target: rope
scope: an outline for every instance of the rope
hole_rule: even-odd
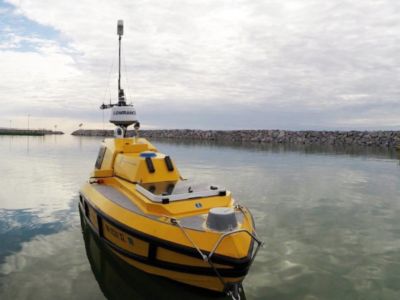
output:
[[[183,227],[182,227],[177,219],[171,218],[171,223],[178,226],[181,230],[185,236],[189,241],[195,248],[198,252],[204,261],[208,262],[208,256],[204,254],[203,253],[200,249],[194,242],[186,232]]]
[[[248,267],[250,267],[254,260],[258,252],[259,248],[263,246],[263,243],[258,237],[254,227],[253,230],[253,234],[248,231],[249,230],[243,229],[239,230],[221,234],[219,238],[208,256],[204,254],[181,225],[177,219],[173,218],[169,218],[171,223],[179,227],[179,228],[187,239],[190,242],[200,255],[203,261],[207,262],[214,271],[223,286],[226,293],[234,300],[240,300],[240,286],[233,285],[234,291],[232,288],[228,289],[230,285],[224,281],[223,277],[220,274],[211,259],[214,254],[221,243],[227,236],[241,232],[245,232],[253,239],[258,243],[257,247],[253,253],[251,261]],[[241,211],[245,218],[247,217],[242,206],[238,205],[235,207]],[[250,221],[247,219],[248,223]]]
[[[123,65],[125,72],[125,81],[128,92],[127,94],[126,92],[126,99],[128,99],[128,94],[130,95],[131,88],[129,82],[128,74],[127,69],[127,65],[126,63],[124,51],[122,51]],[[133,99],[133,95],[132,98],[131,103]]]
[[[104,119],[104,109],[102,109],[102,118],[103,132],[105,128]]]
[[[171,218],[171,223],[178,226],[182,232],[189,241],[195,248],[198,252],[204,261],[208,263],[214,271],[224,288],[225,291],[227,286],[227,285],[225,281],[224,281],[222,277],[213,263],[210,256],[205,255],[190,237],[186,232],[177,219]],[[235,300],[235,299],[232,294],[232,298]]]
[[[111,91],[110,87],[111,75],[113,68],[114,64],[115,56],[114,56],[111,62],[111,64],[108,76],[108,82],[107,87],[104,94],[103,98],[103,102],[104,104],[107,92],[109,92],[110,96],[110,101],[111,99]]]

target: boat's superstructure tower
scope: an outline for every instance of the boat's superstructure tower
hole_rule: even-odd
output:
[[[134,124],[135,131],[139,129],[140,125],[136,117],[136,113],[135,109],[132,104],[127,104],[124,91],[121,87],[121,41],[123,33],[123,20],[118,20],[117,29],[117,33],[119,37],[119,53],[118,76],[118,103],[102,104],[99,109],[106,109],[111,108],[110,123],[116,124],[117,128],[115,130],[115,137],[120,138],[126,137],[127,127]]]

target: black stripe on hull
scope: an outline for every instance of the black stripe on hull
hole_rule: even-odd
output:
[[[157,260],[156,255],[157,247],[161,247],[167,249],[171,249],[167,243],[160,243],[158,239],[152,238],[158,242],[155,244],[153,240],[143,239],[143,236],[137,236],[132,230],[127,231],[112,220],[102,214],[91,205],[87,204],[97,213],[97,220],[105,220],[122,231],[128,234],[141,239],[145,242],[149,243],[149,257],[146,257],[132,253],[118,246],[106,239],[101,235],[90,221],[88,217],[84,214],[83,215],[87,224],[89,224],[91,229],[98,235],[101,241],[102,241],[113,250],[125,257],[129,258],[144,264],[168,270],[186,273],[196,275],[217,276],[211,267],[203,267],[183,265]],[[233,267],[229,269],[218,268],[218,271],[222,277],[244,277],[248,272],[249,263],[243,263],[234,265],[230,265],[225,263],[226,265]],[[85,212],[81,204],[79,204],[80,211]],[[196,251],[197,256],[191,255],[196,258],[200,259],[199,255]],[[188,254],[176,251],[179,254],[187,255]],[[213,262],[217,263],[213,256]],[[85,198],[85,203],[87,202]]]
[[[95,210],[97,214],[117,228],[122,231],[130,235],[141,239],[151,244],[162,247],[175,252],[196,258],[199,258],[199,254],[195,248],[193,248],[174,243],[169,241],[163,240],[134,229],[123,224],[111,217],[103,213],[99,210],[94,208],[94,207],[87,198],[82,195],[85,204],[90,205],[91,208]],[[213,262],[218,264],[222,264],[236,268],[246,268],[250,262],[252,253],[253,253],[254,242],[252,239],[247,256],[243,258],[237,259],[215,253],[212,258]],[[207,255],[210,253],[207,251],[202,252]]]

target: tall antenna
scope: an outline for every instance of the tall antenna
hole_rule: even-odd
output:
[[[119,37],[119,60],[118,79],[118,106],[123,106],[127,103],[125,103],[125,98],[124,91],[125,90],[121,89],[121,41],[123,33],[123,20],[118,20],[117,27],[117,33]]]
[[[110,122],[116,125],[115,134],[115,138],[122,138],[126,137],[127,127],[134,124],[134,127],[136,131],[139,129],[140,125],[136,117],[136,112],[132,104],[127,104],[125,96],[124,91],[121,87],[121,43],[123,32],[123,21],[118,19],[117,26],[117,32],[119,43],[119,50],[118,73],[118,101],[116,104],[112,103],[110,98],[110,104],[105,104],[103,103],[100,107],[102,110],[110,108],[112,109],[110,118]]]

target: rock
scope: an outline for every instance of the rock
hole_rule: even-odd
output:
[[[400,131],[374,131],[370,132],[364,131],[300,131],[272,130],[237,130],[229,131],[176,129],[174,130],[140,130],[140,136],[147,138],[176,139],[197,140],[205,140],[233,142],[275,143],[314,144],[345,145],[358,145],[387,147],[395,147],[400,144]],[[101,136],[108,137],[113,136],[113,130],[90,130],[80,129],[72,133],[72,135],[83,136]],[[128,131],[128,136],[133,136],[135,131]]]

